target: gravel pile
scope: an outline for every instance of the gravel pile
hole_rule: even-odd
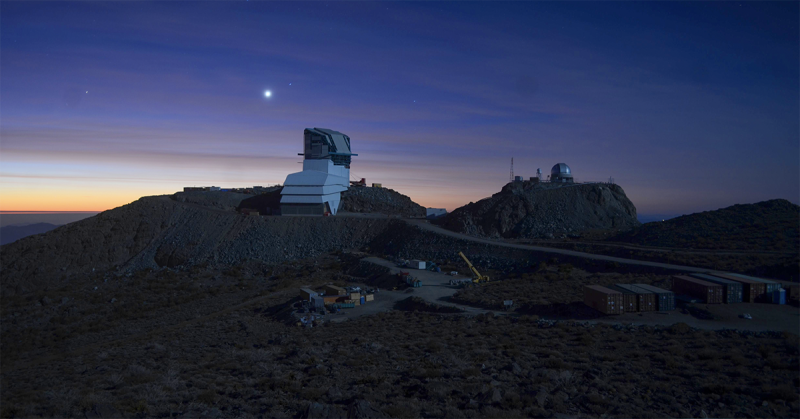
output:
[[[403,217],[420,217],[424,218],[426,215],[426,209],[420,205],[412,201],[409,197],[387,188],[355,187],[351,187],[346,191],[341,193],[341,198],[340,211],[346,212],[363,213],[378,213],[395,215],[399,215]]]
[[[486,237],[519,238],[549,238],[579,235],[583,231],[602,229],[628,230],[639,225],[636,216],[636,208],[626,195],[620,186],[611,184],[584,184],[564,185],[534,184],[530,182],[513,182],[504,186],[501,192],[475,203],[471,203],[448,214],[439,222],[444,228],[467,234]]]

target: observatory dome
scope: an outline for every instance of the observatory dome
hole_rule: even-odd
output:
[[[568,183],[573,181],[573,178],[570,167],[564,163],[556,163],[551,170],[551,174],[550,178],[551,182],[557,182]]]

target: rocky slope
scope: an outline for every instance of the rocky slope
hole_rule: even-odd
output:
[[[787,251],[796,252],[800,251],[800,207],[782,199],[777,199],[751,204],[735,205],[717,210],[687,215],[662,222],[647,223],[638,228],[621,234],[608,240],[625,242],[651,246],[706,249],[752,250]]]
[[[580,184],[560,186],[545,184],[535,184],[528,182],[514,182],[504,186],[502,191],[489,198],[461,207],[444,217],[440,224],[450,230],[478,236],[513,238],[557,237],[576,234],[589,230],[604,229],[628,230],[639,225],[636,216],[636,209],[619,185],[599,184]]]
[[[407,196],[388,188],[352,187],[341,194],[342,199],[339,211],[361,213],[377,213],[397,215],[405,217],[426,217],[426,212],[425,208],[414,202]]]
[[[0,264],[2,268],[2,289],[3,293],[21,294],[41,286],[60,286],[76,276],[116,268],[118,272],[128,272],[146,268],[189,266],[204,263],[216,265],[231,265],[247,260],[255,260],[271,264],[337,250],[361,248],[383,231],[390,221],[386,219],[360,219],[340,217],[263,217],[247,216],[220,209],[216,204],[206,207],[194,201],[187,204],[174,195],[145,197],[132,203],[56,229],[47,233],[28,237],[0,248]]]

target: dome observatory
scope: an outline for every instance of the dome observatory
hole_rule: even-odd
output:
[[[573,178],[571,170],[567,164],[563,163],[558,163],[551,168],[550,182],[561,183],[573,183]]]

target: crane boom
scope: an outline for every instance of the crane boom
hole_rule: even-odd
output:
[[[473,282],[479,283],[480,282],[488,282],[490,277],[481,275],[479,272],[469,260],[462,252],[458,252],[461,257],[467,264],[469,268],[474,275]]]

